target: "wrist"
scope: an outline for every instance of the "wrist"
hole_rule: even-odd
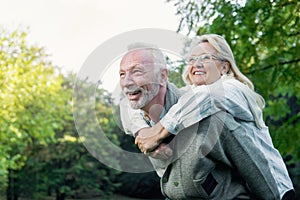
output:
[[[156,124],[159,129],[159,133],[158,136],[159,141],[161,141],[169,136],[170,134],[167,129],[166,129],[162,126],[160,122],[159,122]]]

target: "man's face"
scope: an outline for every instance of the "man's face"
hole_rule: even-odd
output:
[[[141,109],[144,107],[158,94],[160,86],[160,75],[159,70],[155,68],[153,57],[150,51],[142,50],[136,50],[125,55],[121,61],[119,74],[120,76],[120,85],[124,93],[128,99],[132,108],[135,109]]]

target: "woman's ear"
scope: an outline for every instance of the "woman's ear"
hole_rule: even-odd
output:
[[[227,74],[229,72],[230,68],[230,64],[227,62],[226,61],[222,67],[221,74],[222,75]]]

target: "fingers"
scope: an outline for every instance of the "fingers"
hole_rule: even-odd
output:
[[[158,151],[154,151],[154,152],[149,153],[150,156],[157,159],[161,159],[164,160],[169,158],[169,156],[168,156],[163,152]]]
[[[170,158],[173,154],[173,150],[168,146],[170,145],[162,144],[158,146],[153,152],[149,153],[150,156],[157,159],[166,159]]]
[[[137,143],[138,147],[142,153],[145,153],[145,151],[142,144],[141,143]]]
[[[144,147],[142,143],[138,143],[138,147],[142,153],[144,153],[146,155],[151,151],[148,151],[148,149]]]
[[[149,153],[155,149],[159,146],[160,142],[159,143],[155,137],[146,137],[148,138],[142,137],[138,135],[135,139],[135,144],[138,146],[142,153],[143,152],[145,154]],[[170,153],[171,155],[170,151],[167,151],[167,155],[168,157]],[[162,145],[161,149],[163,147]]]
[[[159,159],[163,159],[164,160],[168,158],[164,153],[157,151],[155,151],[148,154],[153,158]]]
[[[146,149],[148,148],[144,148],[143,144],[142,143],[138,143],[138,146],[142,153],[143,153],[157,159],[163,159],[163,160],[167,159],[173,155],[173,150],[168,146],[170,145],[163,144],[163,143],[158,146],[155,150],[151,152]]]
[[[166,148],[164,151],[164,152],[167,157],[171,157],[173,154],[173,152],[171,148]]]
[[[136,146],[137,144],[139,148],[142,152],[148,153],[153,150],[158,146],[158,143],[154,141],[154,142],[151,140],[142,139],[136,138],[135,142]]]
[[[135,143],[137,146],[139,142],[139,138],[137,136],[135,139]]]

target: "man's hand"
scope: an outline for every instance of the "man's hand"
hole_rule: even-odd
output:
[[[152,157],[152,158],[165,160],[166,159],[167,159],[173,155],[173,151],[169,146],[168,144],[162,143],[152,152],[148,154]]]
[[[165,138],[171,134],[159,123],[156,124],[156,125],[150,128],[146,128],[142,129],[138,132],[135,140],[135,144],[137,144],[140,150],[145,154],[146,154],[154,150],[163,140]]]

